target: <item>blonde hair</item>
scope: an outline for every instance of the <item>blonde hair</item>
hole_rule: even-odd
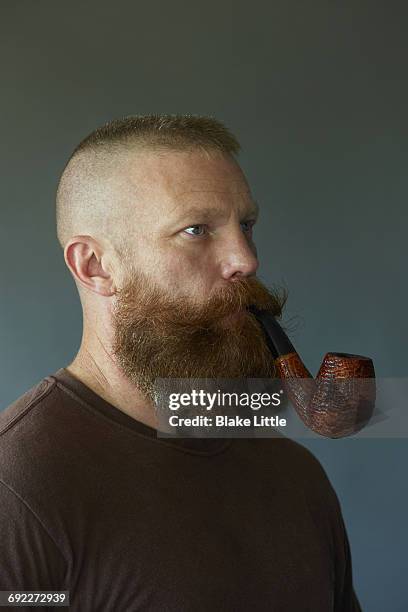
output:
[[[96,129],[81,141],[75,149],[71,157],[82,151],[89,149],[97,150],[101,147],[130,146],[138,145],[142,147],[155,148],[166,148],[178,150],[189,150],[193,148],[216,149],[233,155],[239,152],[240,146],[236,138],[222,122],[212,117],[191,115],[163,114],[152,114],[148,115],[133,115],[111,121]]]

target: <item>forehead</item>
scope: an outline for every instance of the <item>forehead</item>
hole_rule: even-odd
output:
[[[168,201],[188,201],[212,194],[216,195],[242,197],[250,199],[251,195],[249,186],[243,173],[237,162],[229,156],[217,152],[209,156],[200,151],[186,152],[164,151],[166,152],[145,152],[132,156],[127,167],[127,177],[134,188],[142,198],[158,196]]]

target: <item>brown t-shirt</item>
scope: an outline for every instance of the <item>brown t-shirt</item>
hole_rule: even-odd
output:
[[[0,414],[0,590],[64,590],[70,593],[70,611],[130,612],[137,611],[168,612],[253,611],[298,612],[360,611],[353,589],[350,549],[337,497],[322,467],[309,451],[290,439],[159,439],[155,430],[139,422],[112,406],[63,368],[34,387]]]

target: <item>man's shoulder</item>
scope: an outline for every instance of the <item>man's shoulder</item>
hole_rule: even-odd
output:
[[[0,482],[18,495],[23,496],[24,489],[36,481],[44,479],[44,469],[49,457],[53,455],[52,448],[55,444],[55,437],[53,431],[53,422],[52,410],[49,410],[56,398],[55,381],[49,377],[45,377],[25,392],[0,413]]]
[[[319,459],[306,447],[298,441],[279,435],[280,436],[265,438],[241,439],[236,446],[237,464],[241,466],[246,465],[246,469],[256,477],[261,478],[264,484],[274,487],[278,486],[285,489],[302,490],[308,499],[320,500],[322,502],[336,505],[336,495],[329,478]]]
[[[53,408],[58,405],[59,397],[55,379],[51,377],[45,377],[25,392],[0,413],[0,477],[10,470],[10,465],[16,473],[20,469],[29,469],[30,463],[36,463],[38,458],[47,454],[47,447],[52,446],[55,441],[54,435],[58,416]]]
[[[98,427],[99,420],[91,412],[85,409],[74,395],[65,390],[53,374],[41,380],[17,399],[0,414],[0,497],[11,492],[35,513],[38,517],[49,517],[50,513],[59,514],[69,502],[82,478],[85,484],[93,474],[92,470],[99,456],[89,468],[99,446]],[[48,506],[51,497],[54,501],[52,512]]]
[[[309,449],[299,442],[287,437],[277,432],[276,435],[259,438],[255,437],[246,439],[244,445],[252,450],[252,456],[257,457],[260,462],[267,462],[274,470],[279,469],[284,469],[288,470],[291,468],[301,471],[305,470],[317,472],[321,474],[324,471],[319,461],[316,457]]]
[[[34,410],[41,410],[44,406],[44,400],[55,388],[55,381],[48,376],[39,381],[14,401],[10,405],[0,412],[0,445],[5,438],[5,434],[10,431],[17,431],[19,422],[20,423],[29,421]]]
[[[87,421],[86,413],[76,399],[65,392],[52,374],[42,379],[19,397],[0,413],[0,480],[18,485],[22,482],[37,481],[43,479],[46,473],[48,481],[58,471],[68,468],[71,456],[79,451],[82,442],[81,431],[88,435],[92,427]]]

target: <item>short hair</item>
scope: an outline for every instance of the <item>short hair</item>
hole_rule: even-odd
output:
[[[152,114],[150,115],[134,115],[110,121],[97,128],[82,140],[74,150],[71,157],[82,151],[89,149],[96,150],[101,147],[135,145],[150,148],[167,148],[177,150],[188,150],[192,148],[217,149],[230,154],[238,154],[240,146],[236,138],[222,122],[212,117],[190,115]]]
[[[234,157],[241,149],[239,142],[229,129],[221,121],[209,116],[170,114],[151,114],[147,115],[133,115],[110,121],[95,129],[78,144],[67,161],[58,185],[56,203],[56,215],[58,239],[63,249],[75,225],[75,214],[87,214],[83,209],[92,204],[86,189],[86,179],[93,176],[94,184],[99,172],[103,174],[104,168],[112,167],[112,161],[118,155],[136,149],[187,151],[199,150],[208,154],[217,151]],[[80,194],[87,194],[82,203]],[[82,190],[79,185],[84,185]]]

